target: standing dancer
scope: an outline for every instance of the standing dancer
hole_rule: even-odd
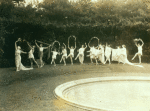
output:
[[[16,71],[25,70],[30,70],[33,68],[25,68],[21,62],[21,55],[20,54],[22,53],[27,54],[27,52],[24,52],[22,51],[20,46],[17,46],[17,42],[21,41],[20,37],[15,43],[15,61],[16,67]]]
[[[93,59],[95,59],[95,50],[94,46],[92,47],[91,47],[88,45],[90,49],[91,50],[86,52],[90,52],[90,56],[89,54],[90,58],[92,64],[93,63]]]
[[[39,54],[41,66],[39,67],[43,67],[44,66],[43,57],[43,50],[49,48],[47,47],[43,47],[43,43],[42,45],[41,43],[39,47],[37,43],[35,39],[35,43],[39,50]],[[50,48],[50,45],[49,46]]]
[[[55,67],[56,65],[55,61],[57,54],[59,54],[56,50],[56,48],[54,48],[54,51],[50,51],[53,53],[52,58],[51,64],[55,63],[54,64]]]
[[[56,56],[61,53],[57,52],[56,48],[54,48],[54,51],[50,51],[53,53],[52,58],[51,64],[55,63],[54,64],[54,66],[56,66],[55,59],[56,61]],[[60,50],[60,43],[58,41],[54,41],[52,45],[51,50],[52,50],[55,43],[57,42],[59,45],[59,49],[57,50]]]
[[[63,42],[64,47],[63,45],[62,50],[62,54],[61,52],[62,56],[62,59],[61,57],[60,64],[62,61],[63,59],[64,65],[65,67],[66,65],[66,61],[65,60],[67,57],[67,53],[66,46]]]
[[[79,52],[76,58],[75,57],[75,61],[79,56],[79,60],[81,64],[83,64],[84,58],[84,52],[87,47],[86,42],[85,44],[85,48],[83,44],[82,46],[79,50]]]
[[[70,50],[70,53],[67,57],[67,58],[70,57],[71,63],[73,66],[73,62],[72,58],[74,58],[74,51],[76,48],[76,38],[73,36],[75,39],[75,49],[72,45],[71,48],[69,46],[69,42],[70,36],[68,39],[68,47]]]
[[[102,64],[105,64],[104,59],[104,47],[100,44],[98,48],[100,51],[99,58],[98,56],[99,60],[100,62],[101,60]]]
[[[133,61],[134,59],[138,54],[139,59],[139,63],[141,63],[142,50],[142,48],[144,44],[143,40],[139,38],[140,39],[136,39],[134,40],[136,47],[137,45],[138,51],[132,59]],[[140,43],[137,44],[137,41],[141,41],[142,43],[142,45],[138,44]]]
[[[27,43],[30,48],[30,50],[28,54],[29,54],[29,58],[31,63],[31,68],[33,68],[33,60],[35,62],[39,69],[39,66],[37,62],[36,63],[33,53],[34,55],[34,52],[35,46],[33,46],[31,47],[28,41]]]
[[[111,54],[111,48],[109,44],[108,46],[106,42],[105,53],[106,60],[105,63],[108,61],[109,61],[109,64],[111,64],[110,58]]]

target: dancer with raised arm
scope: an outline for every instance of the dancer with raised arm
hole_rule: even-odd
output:
[[[142,48],[144,44],[143,40],[139,38],[140,39],[134,39],[135,45],[137,46],[138,50],[138,51],[132,59],[133,61],[138,54],[139,59],[139,63],[141,63],[142,50]],[[143,42],[142,43],[142,44],[141,46],[139,42],[137,45],[138,40],[139,41]]]
[[[43,47],[43,43],[42,45],[41,43],[39,47],[37,43],[35,39],[35,43],[39,50],[39,55],[41,66],[39,67],[43,67],[44,66],[43,57],[43,50],[48,48],[49,46],[50,48],[50,44],[48,47]]]
[[[20,37],[15,43],[15,61],[16,67],[16,71],[25,70],[30,70],[33,68],[26,68],[22,65],[21,60],[21,53],[27,54],[27,52],[24,52],[22,51],[20,46],[17,46],[17,42],[21,41]]]
[[[70,50],[70,53],[67,57],[67,58],[70,57],[71,63],[73,66],[73,62],[72,58],[74,58],[74,52],[76,48],[76,40],[75,36],[71,36],[68,38],[68,47]],[[69,39],[72,37],[75,39],[75,49],[72,45],[70,49],[69,45]]]
[[[55,61],[58,54],[61,54],[59,53],[60,49],[60,43],[58,41],[54,41],[51,48],[52,51],[50,52],[54,53],[52,55],[52,59],[51,64],[55,63],[54,64],[55,67],[56,65]],[[55,43],[59,43],[57,44],[59,45],[58,52],[57,51],[56,46],[53,51],[53,48]]]
[[[83,44],[82,46],[79,50],[79,52],[76,58],[75,59],[76,61],[79,56],[79,60],[81,64],[83,64],[84,58],[84,52],[87,47],[86,42],[85,44],[85,48]]]
[[[108,60],[109,62],[110,65],[111,63],[110,59],[111,53],[111,48],[109,44],[108,46],[106,42],[105,52],[105,56],[106,58],[105,65]]]
[[[61,57],[60,64],[62,61],[63,59],[64,65],[65,67],[66,65],[66,61],[65,60],[67,57],[67,53],[66,46],[63,42],[64,47],[63,45],[62,50],[62,54],[61,52],[62,56],[62,59]]]
[[[29,56],[28,54],[31,64],[31,68],[33,68],[33,60],[35,62],[39,69],[39,66],[34,57],[34,52],[35,48],[34,44],[32,47],[29,43],[29,42],[26,41],[29,47],[30,47],[30,51],[28,52]]]

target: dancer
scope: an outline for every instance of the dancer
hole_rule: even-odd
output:
[[[134,40],[136,47],[137,45],[138,51],[132,59],[133,61],[134,59],[138,54],[139,60],[140,65],[141,64],[141,60],[142,52],[142,48],[144,44],[143,40],[139,38],[140,39],[136,39]],[[142,45],[138,44],[140,43],[137,44],[137,41],[141,41],[142,43]]]
[[[35,46],[30,47],[32,46],[28,43],[30,42],[27,42],[27,43],[30,48],[30,50],[28,54],[29,54],[29,58],[31,63],[31,68],[33,68],[33,60],[35,62],[39,69],[39,66],[37,62],[35,60],[34,56],[34,52]]]
[[[95,59],[95,50],[94,46],[92,47],[89,46],[89,43],[88,45],[90,49],[90,50],[86,52],[91,52],[89,53],[91,54],[86,56],[90,56],[91,63],[93,63],[93,59]]]
[[[37,43],[35,39],[35,43],[39,50],[39,54],[41,66],[39,67],[43,67],[44,66],[43,57],[43,50],[46,49],[51,46],[50,44],[48,47],[43,47],[43,43],[42,45],[41,43],[39,47]]]
[[[100,49],[100,54],[98,56],[99,61],[101,61],[103,65],[104,63],[105,65],[104,58],[104,46],[100,44],[98,48],[99,51]]]
[[[22,51],[20,46],[17,46],[17,42],[21,41],[20,37],[15,43],[15,61],[16,67],[16,71],[25,70],[30,70],[33,68],[25,68],[21,62],[21,55],[20,54],[22,53],[27,54],[27,52],[24,52]]]
[[[56,65],[55,61],[57,54],[59,54],[56,50],[56,48],[54,48],[54,51],[50,51],[53,53],[52,58],[51,64],[55,63],[54,64],[55,67]]]
[[[109,44],[108,46],[106,42],[105,52],[105,56],[106,58],[105,65],[108,60],[109,62],[110,65],[111,63],[110,59],[111,53],[111,48]]]
[[[122,45],[122,48],[119,48],[119,53],[118,58],[117,58],[119,63],[123,62],[122,63],[124,64],[127,63],[128,60],[127,59],[126,46],[124,45]]]
[[[63,45],[62,50],[62,54],[61,52],[62,56],[62,59],[61,57],[60,64],[62,61],[63,59],[64,65],[65,67],[66,65],[66,61],[65,60],[67,57],[67,53],[66,46],[63,42],[64,47]]]
[[[74,58],[74,52],[76,48],[76,40],[75,36],[72,36],[73,37],[75,38],[75,49],[72,45],[70,49],[69,45],[69,40],[71,35],[68,39],[68,47],[70,50],[70,53],[67,57],[67,58],[70,57],[71,63],[73,66],[73,62],[72,58]]]
[[[85,44],[85,48],[83,44],[82,46],[79,50],[79,52],[76,58],[75,59],[76,61],[79,56],[79,60],[81,64],[83,64],[84,58],[84,52],[87,47],[86,42]]]

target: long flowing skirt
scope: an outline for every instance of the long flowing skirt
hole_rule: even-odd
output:
[[[30,70],[34,68],[26,68],[21,62],[21,56],[20,55],[16,55],[15,58],[15,63],[17,68],[18,66],[19,70]]]

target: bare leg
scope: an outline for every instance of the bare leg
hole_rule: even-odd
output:
[[[63,60],[65,66],[66,64],[65,57],[63,57]]]
[[[137,52],[133,58],[131,59],[134,60],[134,59],[138,54]]]
[[[141,64],[141,55],[138,55],[139,59],[139,63]]]
[[[79,53],[75,59],[76,61],[79,56]]]
[[[39,69],[39,66],[37,62],[36,62],[34,58],[33,59],[33,60],[36,64],[38,67]]]
[[[61,64],[63,57],[62,55],[60,62]]]
[[[73,65],[72,55],[71,57],[70,55],[71,64]]]
[[[31,66],[32,69],[33,67],[33,60],[34,59],[30,58]]]

